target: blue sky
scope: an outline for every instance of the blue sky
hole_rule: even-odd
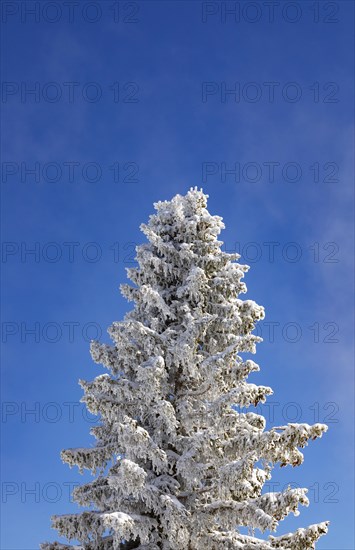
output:
[[[90,379],[103,372],[89,357],[89,339],[96,336],[107,342],[106,328],[130,309],[117,288],[126,279],[125,268],[132,264],[134,246],[145,240],[138,227],[153,211],[154,201],[167,199],[196,185],[209,194],[209,211],[222,216],[227,227],[222,236],[227,250],[242,250],[242,260],[252,267],[246,277],[248,296],[266,307],[266,319],[259,329],[264,339],[255,358],[262,368],[252,382],[269,385],[275,390],[264,412],[270,426],[291,421],[329,423],[328,434],[305,449],[305,463],[300,469],[274,469],[275,491],[290,483],[309,488],[310,507],[280,525],[279,533],[328,519],[332,522],[328,536],[321,539],[318,550],[353,550],[353,402],[352,293],[353,133],[353,2],[275,2],[273,15],[265,2],[99,2],[68,6],[59,2],[39,2],[36,14],[27,12],[34,2],[2,2],[2,108],[3,112],[2,181],[2,525],[2,550],[36,549],[40,541],[57,539],[50,527],[50,515],[78,510],[69,500],[69,485],[87,480],[60,462],[59,453],[62,448],[90,445],[89,429],[93,422],[78,402],[82,394],[77,379]],[[230,12],[231,8],[240,9],[240,18]]]

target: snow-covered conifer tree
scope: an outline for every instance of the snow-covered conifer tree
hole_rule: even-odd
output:
[[[92,382],[80,381],[84,394],[83,400],[90,412],[99,415],[100,424],[90,430],[97,440],[94,447],[69,449],[62,452],[63,462],[93,471],[94,481],[74,488],[73,500],[92,511],[52,517],[53,527],[68,540],[78,539],[80,546],[44,542],[41,550],[110,550],[134,548],[154,550],[206,550],[223,549],[264,550],[279,549],[306,550],[315,548],[315,543],[327,530],[327,521],[281,536],[262,536],[265,531],[275,531],[279,521],[291,513],[298,515],[298,505],[309,505],[305,489],[288,489],[282,492],[263,492],[263,487],[275,466],[300,465],[304,459],[300,450],[309,440],[322,436],[328,427],[322,424],[290,424],[266,430],[265,418],[259,414],[239,410],[262,403],[272,392],[271,388],[248,382],[248,376],[260,368],[255,362],[240,356],[243,352],[254,353],[260,338],[252,334],[256,322],[264,317],[264,309],[253,301],[238,298],[247,290],[242,278],[249,267],[236,263],[240,255],[223,252],[218,236],[224,225],[220,217],[210,215],[207,209],[207,195],[195,188],[184,195],[154,205],[157,211],[141,228],[149,242],[136,247],[138,267],[127,269],[132,285],[121,285],[122,294],[135,305],[122,322],[114,322],[109,330],[113,345],[92,342],[91,353],[94,361],[106,367],[110,373],[99,375]],[[249,535],[240,533],[240,526],[250,527]]]

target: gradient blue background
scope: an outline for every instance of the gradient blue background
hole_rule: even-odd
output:
[[[116,290],[131,262],[133,244],[145,241],[138,227],[153,211],[153,201],[168,199],[197,185],[210,195],[209,210],[224,217],[226,228],[222,237],[229,251],[241,246],[251,269],[247,276],[248,296],[266,307],[266,321],[278,323],[272,340],[265,325],[261,328],[264,338],[255,357],[262,370],[251,381],[272,386],[275,418],[264,408],[270,427],[296,418],[300,422],[330,421],[327,436],[306,448],[303,467],[273,470],[276,491],[290,481],[310,488],[310,508],[301,508],[301,516],[282,521],[278,534],[327,519],[331,520],[329,534],[318,543],[319,550],[353,550],[353,455],[352,242],[353,3],[296,2],[300,18],[294,24],[282,17],[281,7],[276,5],[273,23],[263,2],[259,2],[261,18],[252,24],[253,7],[237,23],[230,14],[223,23],[222,3],[209,5],[217,13],[202,21],[202,2],[120,2],[120,22],[115,22],[110,2],[102,1],[99,21],[88,22],[77,7],[71,23],[64,4],[58,22],[45,21],[56,14],[50,9],[37,20],[24,12],[23,3],[3,2],[2,45],[2,80],[29,87],[54,82],[64,91],[61,101],[48,102],[50,90],[39,100],[16,93],[2,96],[3,134],[2,162],[28,166],[53,162],[64,168],[59,182],[24,177],[2,173],[2,341],[2,550],[35,549],[42,540],[59,540],[50,528],[50,515],[78,510],[68,497],[68,484],[88,480],[61,463],[59,455],[61,448],[91,445],[90,424],[79,405],[70,419],[68,403],[76,404],[82,395],[77,379],[91,379],[104,371],[90,359],[88,339],[97,332],[90,322],[102,327],[104,341],[109,341],[105,329],[131,308]],[[265,165],[259,182],[223,180],[220,171],[203,182],[202,163],[257,163],[280,162],[271,184]],[[229,87],[254,81],[264,92],[258,102],[221,100],[221,81]],[[128,89],[116,104],[110,86],[114,81],[138,85],[137,103],[126,103]],[[79,170],[88,162],[99,163],[103,175],[97,183],[85,181]],[[289,162],[298,163],[303,172],[298,182],[285,181],[280,168]],[[88,81],[101,85],[102,97],[98,102],[85,101],[81,92]],[[296,82],[303,92],[299,102],[284,100],[281,91],[287,82]],[[337,182],[323,181],[327,161],[338,164]],[[46,243],[55,243],[63,256],[53,263],[45,257]],[[202,82],[215,82],[219,92],[202,101]],[[73,181],[68,181],[63,162],[81,163]],[[337,83],[336,102],[325,102],[327,82]],[[127,181],[127,162],[138,164],[137,182]],[[79,82],[73,102],[69,102],[64,82]],[[269,102],[265,82],[279,82],[274,102]],[[32,247],[39,242],[40,258],[20,253],[21,247]],[[38,342],[24,331],[37,323],[42,332]],[[310,166],[319,161],[321,181],[315,182]],[[302,255],[297,261],[286,261],[295,251],[290,242],[296,243]],[[115,183],[110,165],[120,162],[120,179]],[[73,260],[69,262],[67,242],[77,242]],[[278,242],[272,262],[265,242]],[[89,262],[95,251],[90,242],[101,248],[101,259]],[[320,100],[316,102],[310,86],[320,83]],[[67,322],[78,323],[70,340]],[[296,339],[288,323],[293,323],[302,334]],[[95,5],[87,10],[87,18],[95,19]],[[314,323],[319,323],[319,343],[314,338]],[[63,335],[50,344],[59,325]],[[296,13],[291,6],[285,18],[293,19]],[[37,415],[25,413],[37,406]],[[26,492],[37,487],[37,496]],[[333,3],[339,10],[332,18]],[[319,22],[313,20],[319,6]],[[53,259],[54,248],[46,250]]]

